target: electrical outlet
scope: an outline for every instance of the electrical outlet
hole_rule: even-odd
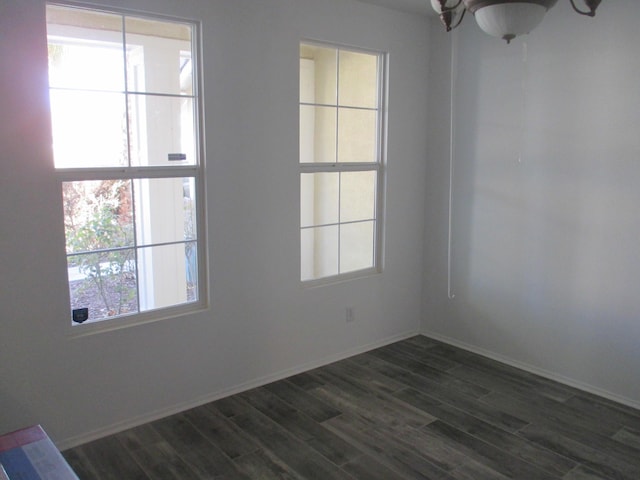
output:
[[[347,307],[346,310],[346,322],[349,323],[355,321],[355,317],[354,308],[352,307]]]

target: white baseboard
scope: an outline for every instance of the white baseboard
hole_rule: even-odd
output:
[[[396,335],[365,345],[360,346],[307,363],[235,385],[227,389],[215,392],[181,403],[108,425],[102,428],[64,439],[56,441],[56,445],[61,451],[132,428],[214,401],[261,386],[338,361],[420,334],[417,330]]]
[[[635,400],[624,397],[594,386],[568,377],[563,376],[555,372],[550,371],[528,364],[524,363],[485,349],[434,332],[422,330],[420,333],[425,336],[442,342],[500,362],[560,383],[598,396],[632,408],[640,410],[640,402]]]

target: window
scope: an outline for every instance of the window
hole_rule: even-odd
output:
[[[380,263],[382,160],[382,86],[384,55],[302,42],[300,49],[300,129],[301,281],[307,281],[347,274],[353,272],[366,273],[378,270]]]
[[[54,162],[63,197],[71,318],[73,324],[133,316],[135,321],[157,317],[158,309],[164,314],[186,311],[202,305],[203,289],[202,170],[199,143],[200,114],[196,85],[195,24],[60,5],[49,4],[47,8],[47,22],[50,98]]]

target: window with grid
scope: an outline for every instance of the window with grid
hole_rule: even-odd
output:
[[[303,42],[300,47],[300,135],[301,281],[308,281],[348,274],[376,271],[380,264],[382,160],[382,83],[384,58],[381,54]]]
[[[50,101],[54,162],[63,195],[68,280],[72,324],[127,317],[134,321],[190,310],[203,304],[202,243],[202,164],[199,145],[200,111],[196,85],[196,24],[57,4],[47,4],[47,13]]]

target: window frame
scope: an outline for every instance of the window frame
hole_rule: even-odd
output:
[[[388,101],[388,52],[331,42],[302,38],[298,43],[298,65],[300,64],[300,46],[307,45],[312,47],[329,48],[349,52],[373,55],[378,56],[377,73],[376,142],[376,162],[337,162],[324,162],[302,163],[298,153],[298,242],[298,280],[303,287],[316,287],[370,276],[382,273],[384,256],[385,190],[386,184]],[[303,230],[318,227],[316,226],[302,226],[301,213],[301,179],[303,174],[319,173],[368,172],[376,172],[374,215],[375,226],[373,250],[373,266],[367,268],[310,279],[302,279],[302,242],[300,236]],[[302,102],[298,90],[298,152],[300,148],[300,106],[335,107],[338,115],[340,108],[374,110],[350,106],[340,106],[337,97],[335,105],[319,103]],[[358,222],[342,222],[338,219],[337,226]],[[336,148],[338,148],[338,126],[336,124]],[[298,67],[298,84],[300,84],[300,65]],[[335,88],[339,89],[338,76]],[[338,56],[336,68],[340,65]],[[338,269],[340,259],[338,254]],[[339,97],[339,90],[335,92]]]
[[[150,309],[108,318],[103,318],[76,324],[71,317],[71,294],[69,286],[68,267],[65,272],[67,289],[67,303],[70,309],[65,331],[67,336],[78,337],[176,318],[209,309],[208,281],[208,258],[206,212],[205,155],[204,122],[204,100],[202,94],[202,22],[198,20],[119,8],[115,8],[63,1],[47,1],[46,6],[84,9],[93,12],[117,15],[121,16],[124,24],[127,16],[149,21],[168,22],[187,25],[191,28],[191,42],[193,93],[184,97],[193,99],[195,163],[188,165],[167,165],[86,167],[57,167],[53,165],[54,172],[62,198],[62,189],[65,182],[101,180],[117,180],[134,181],[140,179],[193,178],[195,186],[195,238],[198,274],[197,299],[193,301]],[[145,245],[140,245],[136,242],[130,248],[135,250],[164,245],[164,243]],[[134,89],[130,89],[125,85],[122,91],[125,96],[139,93]],[[142,93],[149,96],[180,97],[177,95]],[[64,254],[66,266],[67,258],[73,254],[66,253],[66,240]],[[64,217],[61,211],[60,219],[62,223]],[[185,240],[181,242],[168,243],[189,243]],[[49,85],[47,93],[53,89]],[[122,31],[123,41],[126,37]],[[126,62],[122,67],[126,69]]]

